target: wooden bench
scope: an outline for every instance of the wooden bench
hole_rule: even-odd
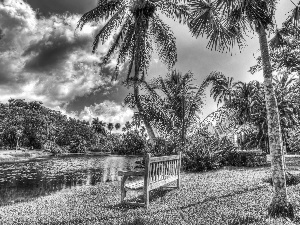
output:
[[[142,171],[119,171],[118,174],[119,176],[123,176],[121,180],[121,203],[125,204],[132,205],[146,206],[147,209],[149,205],[149,192],[152,190],[160,187],[170,183],[176,181],[177,186],[172,186],[172,188],[180,188],[180,178],[181,156],[181,152],[177,155],[164,156],[160,157],[153,157],[148,153],[145,158],[145,169]],[[132,202],[124,201],[125,196],[126,198],[126,193],[127,189],[134,190],[143,188],[144,194],[144,203]],[[129,176],[143,176],[144,178],[143,180],[129,183],[125,184],[126,181]]]

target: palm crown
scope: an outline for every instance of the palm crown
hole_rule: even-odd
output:
[[[135,68],[135,79],[138,79],[138,72],[143,76],[139,77],[143,79],[149,67],[151,56],[155,46],[159,56],[160,60],[170,68],[174,65],[177,60],[175,37],[169,27],[159,17],[157,13],[158,11],[168,17],[174,19],[176,18],[180,21],[185,21],[188,15],[186,10],[187,6],[177,3],[180,1],[170,0],[159,1],[155,0],[99,0],[97,7],[83,15],[78,23],[78,28],[82,29],[85,24],[90,22],[102,20],[107,21],[96,36],[93,45],[93,52],[95,52],[99,43],[103,44],[115,33],[114,40],[106,54],[103,58],[103,64],[105,64],[117,54],[117,63],[115,73],[115,78],[117,78],[119,71],[119,67],[128,61],[127,80],[129,77],[134,64]]]
[[[191,0],[189,3],[191,12],[189,24],[191,32],[195,37],[206,36],[209,41],[207,47],[211,49],[223,51],[229,51],[236,43],[241,48],[245,43],[244,37],[250,29],[258,29],[262,26],[265,28],[272,26],[272,22],[276,1],[252,0]]]

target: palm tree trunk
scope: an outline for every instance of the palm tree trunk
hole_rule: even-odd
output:
[[[137,81],[135,81],[134,86],[134,94],[137,108],[140,114],[141,115],[146,129],[149,137],[150,143],[153,144],[155,143],[155,135],[153,130],[150,124],[150,123],[145,115],[143,108],[140,101],[139,94],[139,87]]]
[[[271,167],[273,183],[273,197],[270,205],[268,209],[268,213],[270,217],[274,218],[279,217],[288,217],[293,219],[294,215],[293,208],[291,204],[288,201],[286,186],[285,169],[284,157],[283,153],[282,142],[282,136],[281,132],[279,115],[277,101],[275,95],[274,88],[272,82],[272,70],[269,53],[266,33],[264,27],[260,26],[261,27],[257,30],[259,37],[260,47],[263,67],[264,85],[266,105],[267,112],[268,130],[269,144],[271,159]]]

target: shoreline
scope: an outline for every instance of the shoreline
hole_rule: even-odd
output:
[[[0,165],[3,164],[16,163],[29,162],[47,160],[53,158],[73,157],[80,156],[107,156],[122,157],[126,156],[127,157],[144,157],[140,155],[115,155],[110,153],[98,152],[75,153],[65,153],[57,155],[53,155],[52,153],[46,152],[42,150],[29,150],[25,151],[21,150],[0,150]]]

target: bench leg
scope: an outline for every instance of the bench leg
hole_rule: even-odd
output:
[[[149,206],[149,190],[144,190],[144,200],[146,208],[147,210]]]
[[[180,179],[177,179],[177,188],[180,189]]]
[[[124,201],[125,196],[126,198],[125,182],[127,178],[128,177],[123,176],[121,180],[121,203],[125,202]]]

